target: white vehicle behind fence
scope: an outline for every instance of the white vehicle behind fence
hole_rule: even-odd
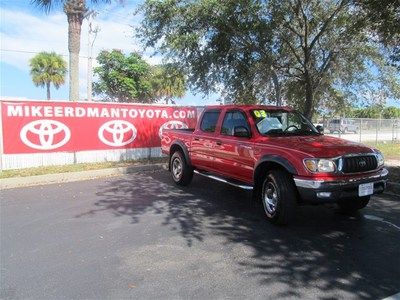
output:
[[[354,132],[352,133],[357,133],[359,129],[359,125],[355,124],[354,120],[348,119],[343,119],[345,118],[341,119],[334,119],[330,120],[328,127],[329,132],[332,133],[336,132],[345,133]]]

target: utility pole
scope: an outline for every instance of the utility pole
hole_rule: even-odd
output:
[[[88,27],[88,57],[87,70],[88,68],[87,75],[87,99],[88,101],[92,101],[92,82],[93,72],[92,68],[93,50],[93,46],[97,36],[97,33],[101,30],[96,26],[93,30],[92,25],[92,21],[97,14],[95,11],[91,11],[88,15],[87,17],[89,22]],[[91,38],[93,34],[93,38],[91,40]]]

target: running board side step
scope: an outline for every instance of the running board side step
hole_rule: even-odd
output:
[[[248,185],[233,181],[226,179],[222,177],[217,177],[219,176],[209,174],[209,173],[196,170],[194,170],[194,173],[198,174],[205,177],[216,180],[217,181],[225,183],[239,188],[247,190],[253,190],[253,186]]]

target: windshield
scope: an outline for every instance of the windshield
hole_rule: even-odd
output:
[[[276,110],[270,111],[262,109],[255,110],[251,110],[251,114],[255,122],[257,128],[261,135],[319,135],[319,133],[312,123],[303,116],[297,112],[290,112],[283,110],[282,111]]]

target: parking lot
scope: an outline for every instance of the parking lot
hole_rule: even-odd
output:
[[[300,207],[295,222],[285,227],[274,226],[265,221],[258,208],[251,204],[251,193],[196,176],[191,185],[184,188],[174,187],[167,171],[159,171],[64,184],[57,184],[1,191],[1,298],[61,299],[66,298],[84,299],[157,298],[291,298],[296,297],[320,299],[379,299],[398,293],[400,289],[400,197],[385,195],[373,198],[368,208],[353,216],[342,215],[332,207]]]

